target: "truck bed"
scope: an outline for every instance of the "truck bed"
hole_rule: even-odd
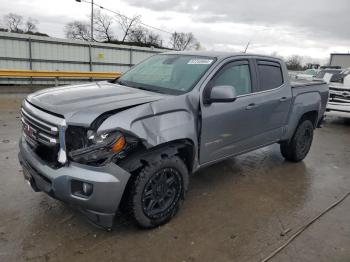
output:
[[[291,87],[294,88],[309,86],[320,85],[325,84],[327,83],[322,80],[311,80],[313,81],[303,79],[297,80],[299,79],[293,79],[293,81],[291,81]]]
[[[323,81],[315,80],[311,81],[307,80],[296,80],[298,81],[293,81],[291,82],[292,92],[294,98],[302,94],[309,93],[317,93],[320,95],[322,104],[325,108],[328,98],[328,96],[329,88],[327,83]]]
[[[295,107],[300,103],[303,104],[302,100],[306,99],[306,103],[304,105],[305,107],[308,103],[308,100],[312,101],[312,98],[316,96],[319,97],[321,104],[320,103],[319,114],[319,119],[322,117],[325,111],[327,102],[328,100],[329,88],[327,83],[321,80],[315,80],[311,81],[305,80],[298,80],[296,81],[292,81],[291,83],[294,108]]]

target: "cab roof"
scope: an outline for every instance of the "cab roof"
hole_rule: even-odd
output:
[[[260,58],[265,58],[281,60],[280,58],[269,56],[256,54],[239,52],[231,52],[213,51],[169,51],[171,52],[166,52],[161,54],[179,54],[188,55],[201,56],[214,57],[218,59],[222,59],[230,57],[239,56],[252,56]]]

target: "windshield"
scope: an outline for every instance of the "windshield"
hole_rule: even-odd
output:
[[[304,71],[304,74],[309,75],[316,75],[317,71],[313,69],[308,69]]]
[[[327,69],[323,70],[319,71],[319,72],[316,76],[316,78],[322,78],[324,77],[326,73],[335,74],[340,72],[340,70],[334,69]]]
[[[323,70],[321,71],[318,73],[317,73],[315,77],[318,78],[323,78],[326,73],[327,72]]]
[[[135,66],[120,77],[117,81],[119,84],[151,91],[169,94],[181,94],[190,91],[216,59],[212,57],[204,57],[202,56],[165,54],[163,55],[156,55]]]

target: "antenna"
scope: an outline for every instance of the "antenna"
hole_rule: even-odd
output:
[[[250,42],[249,40],[245,48],[244,53],[246,53],[250,44]]]

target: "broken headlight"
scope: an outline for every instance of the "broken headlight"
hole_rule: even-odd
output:
[[[85,147],[73,150],[69,153],[69,157],[75,162],[86,164],[97,165],[102,165],[118,159],[124,156],[125,152],[129,150],[137,141],[134,139],[126,138],[121,132],[117,131],[110,132],[106,133],[97,134],[92,131],[87,131],[87,144]]]

